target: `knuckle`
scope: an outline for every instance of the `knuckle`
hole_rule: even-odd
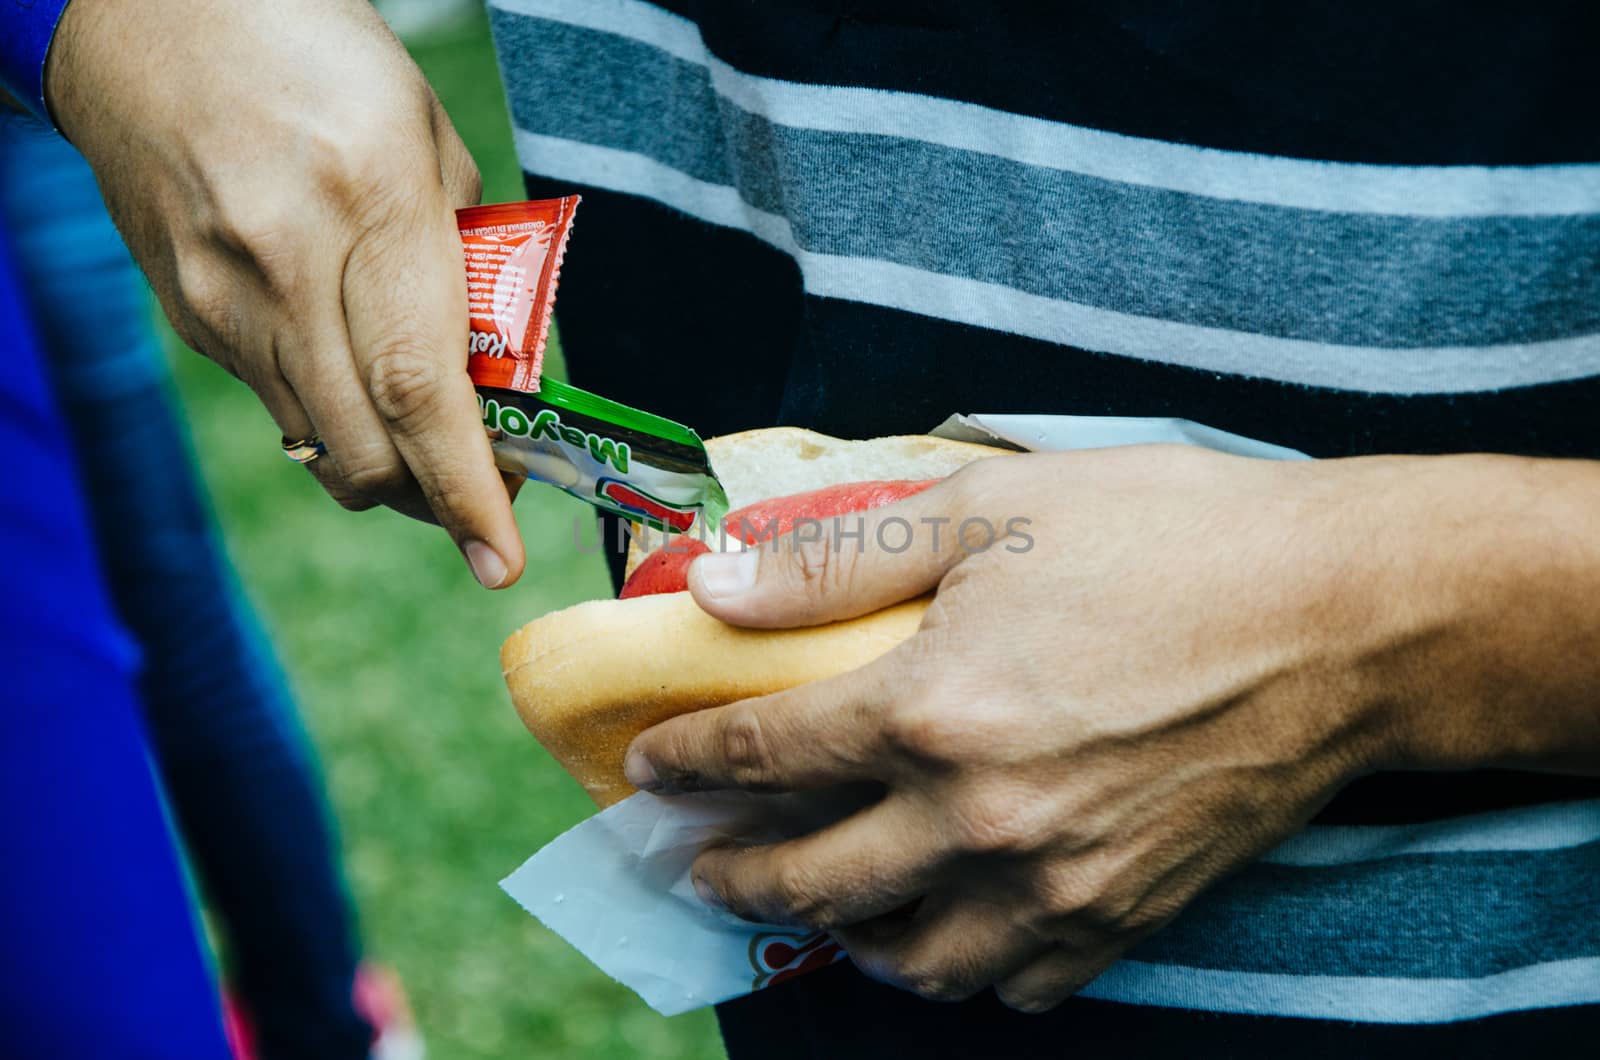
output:
[[[423,351],[405,342],[393,342],[376,351],[368,367],[368,390],[378,414],[386,421],[408,431],[424,427],[436,408],[444,376],[442,365]]]
[[[1077,933],[1086,929],[1097,934],[1121,934],[1144,924],[1143,903],[1140,893],[1118,886],[1118,880],[1104,870],[1078,865],[1061,869],[1047,877],[1042,888],[1041,905],[1048,921],[1057,926],[1069,921]]]
[[[964,750],[970,750],[988,720],[976,702],[955,694],[942,679],[930,679],[916,694],[895,701],[884,708],[883,730],[885,740],[891,749],[913,760],[938,767],[953,767]]]
[[[997,528],[993,522],[981,516],[972,516],[962,519],[956,526],[957,547],[962,554],[969,557],[982,555],[992,549],[998,537]]]
[[[759,713],[751,707],[736,707],[727,714],[720,731],[721,754],[734,784],[741,787],[758,788],[772,780],[773,764],[769,745]]]
[[[324,488],[333,499],[344,509],[351,512],[361,512],[370,510],[376,506],[376,502],[354,491],[336,486],[325,484]]]
[[[951,739],[951,728],[942,712],[920,703],[897,705],[889,709],[885,722],[885,738],[889,746],[911,759],[928,764],[949,765],[955,744]]]
[[[1001,986],[996,989],[998,999],[1008,1008],[1021,1013],[1033,1015],[1042,1014],[1055,1008],[1075,990],[1069,987],[1064,989],[1058,994],[1042,995],[1032,990],[1019,990]]]
[[[221,269],[203,257],[187,255],[179,258],[176,266],[175,283],[181,314],[193,323],[184,330],[200,332],[195,336],[208,346],[219,342],[231,350],[237,345],[236,339],[240,332],[238,301],[227,278]]]
[[[305,162],[317,188],[337,198],[360,187],[370,178],[371,167],[380,161],[381,154],[368,150],[363,142],[346,135],[334,135],[331,130],[308,130],[302,140]]]
[[[1147,924],[1140,895],[1109,884],[1094,887],[1098,897],[1087,907],[1086,914],[1091,925],[1109,932],[1141,929]]]
[[[1082,918],[1090,926],[1104,934],[1141,936],[1159,925],[1166,917],[1145,901],[1142,895],[1116,886],[1109,885],[1097,888],[1097,898],[1087,906]]]
[[[364,498],[380,499],[402,493],[410,483],[410,476],[402,464],[388,460],[346,456],[340,456],[339,470],[350,487]]]
[[[410,180],[413,174],[405,163],[411,156],[402,143],[386,142],[376,131],[403,128],[404,122],[374,122],[369,117],[345,121],[331,115],[321,127],[305,131],[301,139],[304,163],[316,188],[333,203],[358,207],[370,205],[372,193]]]
[[[1076,924],[1089,925],[1096,924],[1101,918],[1098,905],[1100,899],[1099,890],[1077,873],[1062,873],[1045,883],[1041,897],[1041,907],[1048,921],[1058,922],[1070,920]]]
[[[816,927],[830,927],[827,903],[819,897],[813,872],[793,860],[783,860],[774,867],[771,882],[771,894],[778,914],[786,921]]]
[[[971,995],[955,986],[948,981],[937,976],[920,977],[909,980],[908,990],[928,1001],[946,1003],[958,1002]]]
[[[427,477],[422,483],[423,498],[436,521],[446,527],[456,527],[466,522],[471,511],[471,493],[468,482],[458,472]]]
[[[248,358],[230,354],[230,360],[227,366],[229,371],[254,391],[260,394],[267,392],[272,386],[278,375],[275,362],[270,358]]]
[[[305,247],[299,237],[301,210],[298,204],[281,198],[256,195],[221,197],[214,201],[207,223],[208,236],[213,243],[248,264],[271,294],[286,295],[298,289],[300,277],[305,267]]]
[[[421,166],[412,167],[410,163],[418,160],[419,146],[415,151],[381,152],[374,156],[360,156],[365,160],[353,165],[359,172],[345,179],[341,196],[346,214],[354,224],[360,241],[370,248],[369,252],[392,253],[399,241],[410,238],[413,226],[433,200],[442,195],[442,179],[435,169],[431,180],[420,180]],[[396,164],[397,157],[405,157],[407,164],[402,166]]]
[[[910,961],[902,963],[896,976],[906,989],[926,1000],[938,1002],[958,1002],[972,997],[979,987],[955,970],[938,964]]]
[[[1040,807],[1042,801],[1031,797],[1029,792],[1012,787],[979,788],[965,799],[957,800],[952,813],[953,832],[957,849],[967,854],[994,856],[1020,855],[1032,852],[1041,844],[1047,825]]]
[[[848,588],[849,572],[853,565],[840,550],[834,548],[825,536],[820,538],[800,537],[798,529],[792,540],[795,559],[794,570],[807,595],[813,598],[833,596],[837,591]]]

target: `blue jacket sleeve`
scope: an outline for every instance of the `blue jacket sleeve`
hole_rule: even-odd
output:
[[[68,0],[0,0],[0,82],[10,94],[39,117],[48,121],[43,92],[43,75],[46,56],[57,24]]]

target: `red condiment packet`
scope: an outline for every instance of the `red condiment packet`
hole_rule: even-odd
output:
[[[456,211],[467,275],[470,323],[468,372],[475,385],[532,393],[539,391],[544,353],[562,261],[579,197],[574,195],[556,199],[477,206]]]

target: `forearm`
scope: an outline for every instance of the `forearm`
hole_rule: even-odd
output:
[[[1397,640],[1379,669],[1390,719],[1394,766],[1429,769],[1511,768],[1600,774],[1600,462],[1475,456],[1408,459],[1394,469],[1402,474],[1384,508],[1404,566],[1394,571],[1394,604],[1406,617],[1408,635]]]

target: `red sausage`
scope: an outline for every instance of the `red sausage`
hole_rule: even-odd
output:
[[[919,480],[867,481],[830,486],[804,493],[760,501],[729,513],[722,524],[729,535],[751,544],[791,532],[799,519],[823,520],[882,507],[920,492],[940,480]]]
[[[793,531],[797,520],[809,519],[822,520],[881,507],[918,493],[940,480],[932,479],[857,482],[826,487],[814,491],[760,501],[729,513],[722,524],[729,535],[751,544]],[[687,570],[695,556],[711,551],[705,543],[692,538],[680,540],[655,551],[643,561],[625,583],[618,598],[626,598],[687,590]]]
[[[656,550],[646,557],[626,580],[619,594],[620,599],[687,590],[687,567],[695,557],[710,552],[709,546],[696,538],[684,538]]]

